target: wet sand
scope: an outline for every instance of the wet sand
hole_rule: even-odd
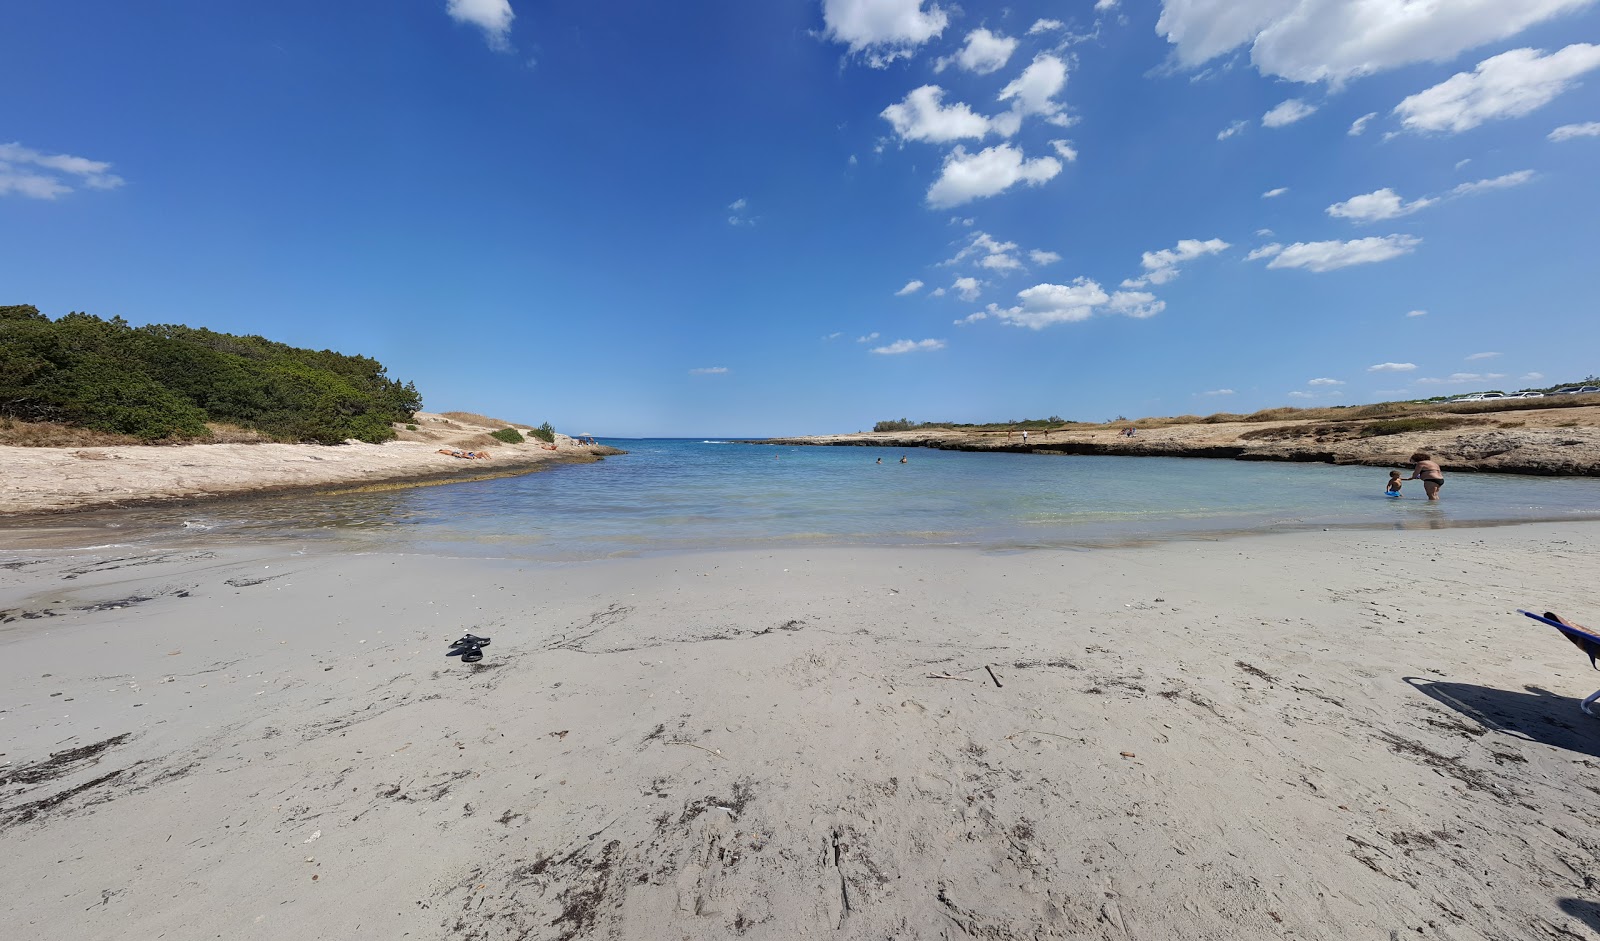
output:
[[[1600,525],[1535,524],[1479,530],[1297,533],[1088,551],[840,548],[703,554],[558,565],[299,550],[283,543],[144,552],[12,553],[0,558],[0,885],[0,920],[16,938],[795,938],[1596,938],[1600,879],[1600,723],[1577,710],[1600,676],[1557,634],[1513,612],[1523,606],[1600,622],[1600,598],[1589,585]],[[443,653],[464,628],[494,637],[481,664],[463,664]]]

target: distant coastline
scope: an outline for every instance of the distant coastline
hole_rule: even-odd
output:
[[[1362,414],[1368,407],[1350,409],[1330,420],[1327,410],[1278,410],[1286,414],[1280,420],[1144,419],[1096,425],[1069,423],[1047,428],[1009,429],[1003,426],[927,427],[909,430],[781,437],[739,441],[743,444],[807,446],[866,446],[1046,454],[1180,457],[1405,467],[1414,450],[1429,451],[1450,470],[1558,476],[1600,476],[1600,404],[1483,409],[1469,405],[1444,405],[1408,410],[1404,417],[1386,419],[1381,412]]]

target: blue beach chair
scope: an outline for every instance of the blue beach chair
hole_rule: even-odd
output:
[[[1584,628],[1566,622],[1553,613],[1547,612],[1542,615],[1518,609],[1519,613],[1557,629],[1571,642],[1590,658],[1591,666],[1600,669],[1595,660],[1600,654],[1600,636]],[[1590,707],[1600,696],[1600,691],[1596,691],[1581,702],[1581,710],[1589,715],[1594,715]]]

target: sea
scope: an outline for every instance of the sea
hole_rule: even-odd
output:
[[[857,447],[751,445],[729,440],[695,439],[600,439],[627,452],[593,464],[556,466],[523,476],[414,488],[278,495],[82,513],[6,527],[7,548],[165,546],[251,539],[324,543],[356,550],[569,561],[672,552],[813,545],[962,546],[1005,552],[1040,547],[1087,548],[1178,539],[1211,539],[1260,532],[1346,528],[1420,529],[1600,518],[1600,479],[1449,472],[1441,502],[1426,502],[1419,482],[1408,482],[1399,500],[1383,496],[1388,472],[1381,468],[1205,459],[998,453]]]

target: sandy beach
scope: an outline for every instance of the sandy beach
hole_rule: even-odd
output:
[[[172,550],[10,553],[0,569],[0,840],[0,917],[10,937],[34,939],[190,938],[683,939],[716,938],[1586,938],[1600,936],[1600,820],[1594,800],[1600,729],[1576,704],[1600,679],[1556,633],[1514,613],[1521,606],[1600,621],[1600,600],[1586,581],[1600,538],[1593,523],[1474,529],[1311,532],[1085,551],[832,548],[683,555],[562,565],[304,550],[292,542]],[[481,664],[463,664],[443,654],[464,628],[494,637]]]
[[[76,510],[292,491],[393,484],[414,485],[526,473],[556,463],[587,462],[622,452],[604,446],[583,444],[569,436],[556,434],[552,451],[533,438],[513,445],[487,437],[508,423],[479,424],[432,413],[416,413],[414,432],[401,427],[399,439],[376,445],[354,441],[335,446],[259,442],[154,446],[24,447],[0,445],[0,516],[68,512]],[[488,460],[468,460],[440,453],[441,448],[488,451]]]

